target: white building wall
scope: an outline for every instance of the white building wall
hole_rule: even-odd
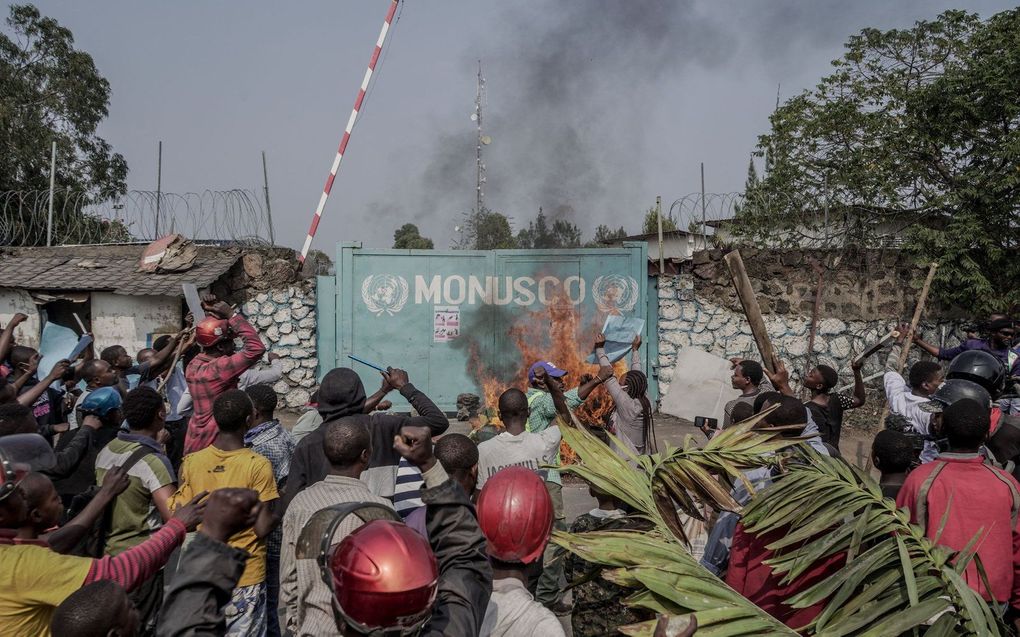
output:
[[[152,335],[177,332],[182,324],[181,301],[178,297],[162,296],[143,296],[121,295],[105,292],[93,292],[91,296],[91,311],[93,332],[96,340],[97,353],[106,347],[117,344],[123,345],[132,356],[150,344]]]
[[[0,326],[6,326],[16,313],[26,314],[29,318],[15,330],[15,342],[35,348],[39,347],[39,337],[41,330],[41,318],[37,307],[28,293],[22,290],[7,288],[0,288]]]

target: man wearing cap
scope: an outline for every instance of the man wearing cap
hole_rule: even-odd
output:
[[[557,416],[557,410],[547,384],[554,384],[562,393],[568,407],[571,412],[579,406],[602,381],[597,377],[569,391],[563,391],[564,383],[563,378],[568,372],[547,361],[538,361],[529,368],[527,400],[530,413],[526,427],[527,432],[540,433],[548,429]],[[544,563],[544,569],[537,588],[537,600],[549,608],[554,608],[562,592],[559,582],[563,569],[562,559],[553,559],[554,548],[549,548]],[[563,507],[561,473],[556,470],[549,470],[546,479],[546,484],[553,502],[555,529],[567,531]],[[561,460],[558,452],[555,457],[555,464],[560,464]],[[542,369],[544,374],[535,375],[537,369]]]
[[[951,360],[964,351],[978,350],[988,352],[998,359],[1008,369],[1011,376],[1020,376],[1020,348],[1013,348],[1016,333],[1014,320],[1010,318],[1001,316],[987,323],[988,339],[968,339],[959,345],[951,348],[940,348],[923,341],[918,334],[914,333],[914,342],[925,351],[941,360]]]

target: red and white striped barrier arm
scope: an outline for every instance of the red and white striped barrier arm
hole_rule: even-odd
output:
[[[310,228],[299,257],[300,263],[304,262],[318,227],[325,205],[341,163],[354,126],[362,106],[368,88],[378,60],[398,6],[400,0],[392,0],[386,15],[385,20],[355,101],[354,107],[348,121],[316,209]]]

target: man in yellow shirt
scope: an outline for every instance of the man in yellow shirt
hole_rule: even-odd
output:
[[[51,467],[54,456],[48,443],[36,433],[0,437],[0,567],[0,635],[15,637],[33,637],[50,635],[50,620],[56,606],[81,587],[96,581],[112,580],[130,592],[164,566],[169,556],[182,542],[187,531],[195,528],[200,520],[203,506],[195,500],[186,501],[166,524],[146,541],[114,557],[95,559],[58,554],[40,541],[15,539],[16,530],[25,524],[28,512],[25,497],[18,484],[30,469],[42,470],[49,467],[34,461],[21,462],[16,456],[36,460],[48,454]],[[102,510],[100,495],[93,499],[99,509],[90,514],[93,523],[97,512]],[[80,523],[82,513],[71,524]]]
[[[171,500],[171,509],[189,501],[197,493],[224,488],[246,488],[255,490],[264,504],[254,526],[238,533],[229,539],[228,545],[246,551],[251,556],[226,608],[227,636],[265,635],[267,626],[266,603],[266,549],[265,538],[280,520],[273,512],[274,505],[279,496],[271,465],[267,459],[244,446],[243,437],[255,418],[253,403],[244,391],[230,390],[219,396],[213,404],[213,416],[219,431],[211,445],[197,452],[185,456],[180,471],[180,488]]]

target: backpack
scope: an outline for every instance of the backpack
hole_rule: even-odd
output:
[[[70,554],[97,559],[104,557],[107,538],[111,530],[113,509],[117,499],[113,499],[107,506],[83,538]],[[73,498],[68,510],[68,520],[73,519],[85,509],[101,489],[101,485],[93,485]],[[132,467],[144,457],[155,451],[146,445],[142,445],[130,455],[121,467],[125,472],[129,472]]]

